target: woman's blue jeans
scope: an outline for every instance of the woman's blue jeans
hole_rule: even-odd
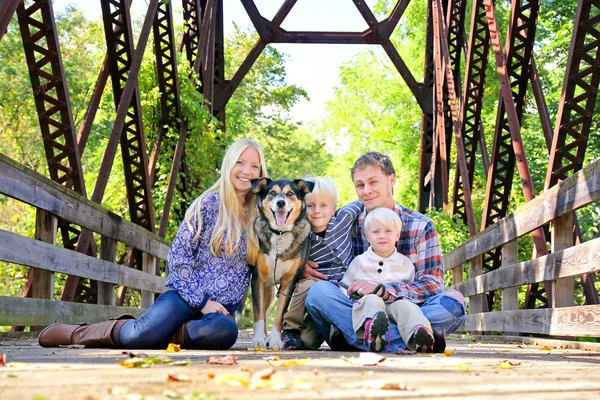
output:
[[[352,311],[353,301],[343,294],[339,287],[327,281],[319,281],[311,286],[305,303],[307,311],[323,336],[329,340],[330,326],[335,325],[341,332],[348,343],[360,350],[369,351],[369,347],[361,338],[357,338],[352,325]],[[434,330],[450,333],[458,329],[464,320],[466,307],[463,297],[459,292],[452,290],[430,297],[421,307],[422,311],[431,324]],[[390,339],[387,351],[392,352],[407,348],[401,338],[396,324],[390,321]]]
[[[191,307],[175,290],[168,290],[160,295],[153,304],[139,319],[127,321],[120,329],[118,336],[121,347],[129,349],[145,349],[166,348],[169,343],[169,339],[175,334],[182,325],[191,320],[184,333],[185,349],[221,350],[228,349],[234,345],[237,339],[238,329],[235,321],[231,318],[219,313],[202,314],[199,309]],[[225,307],[233,314],[236,307]]]

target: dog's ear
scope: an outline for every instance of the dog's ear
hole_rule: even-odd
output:
[[[270,184],[271,180],[272,179],[265,177],[261,177],[263,178],[256,178],[251,180],[252,191],[257,194],[261,192],[264,188]]]
[[[305,195],[311,192],[314,188],[315,183],[307,180],[297,179],[293,181],[296,185]]]

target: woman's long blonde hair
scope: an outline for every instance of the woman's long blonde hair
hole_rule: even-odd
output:
[[[231,172],[243,151],[248,147],[252,147],[258,152],[260,160],[260,170],[259,177],[268,177],[263,150],[254,139],[244,138],[238,140],[231,145],[224,156],[221,167],[221,175],[214,185],[208,189],[198,197],[186,212],[185,219],[190,229],[194,229],[191,222],[193,217],[197,216],[196,231],[192,240],[196,240],[200,237],[202,229],[202,220],[200,210],[203,199],[210,193],[218,192],[220,198],[218,215],[215,228],[212,234],[210,245],[211,255],[222,256],[221,250],[223,241],[226,233],[225,248],[226,256],[232,256],[237,248],[244,230],[248,230],[248,239],[253,245],[257,245],[257,239],[252,224],[257,215],[256,196],[251,190],[246,194],[245,204],[241,204],[230,178]]]

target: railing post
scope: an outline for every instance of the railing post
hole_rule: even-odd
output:
[[[148,253],[143,253],[143,263],[142,270],[147,273],[155,275],[156,271],[156,258]],[[149,308],[153,304],[154,300],[154,292],[150,291],[141,291],[141,304],[142,308]]]
[[[115,305],[115,289],[113,284],[97,281],[98,289],[97,303],[100,305]],[[114,239],[101,235],[100,258],[103,260],[114,263],[116,260],[117,243]]]
[[[56,244],[57,220],[55,216],[48,212],[38,208],[36,214],[36,224],[35,239],[50,244]],[[32,298],[53,299],[54,285],[54,272],[39,269],[35,269],[32,284]]]
[[[470,301],[469,314],[479,313],[487,311],[487,304],[486,297],[485,293],[484,293],[473,296],[470,297]],[[481,255],[475,257],[469,261],[469,279],[473,279],[478,276],[482,274],[483,270],[483,256]]]
[[[568,213],[554,220],[552,224],[552,253],[574,246],[573,223],[573,213]],[[549,301],[552,308],[574,306],[574,277],[569,277],[552,281],[552,297]]]
[[[58,221],[56,217],[50,213],[44,210],[38,208],[36,211],[36,224],[35,239],[50,244],[56,244],[56,234],[58,226]],[[54,297],[54,272],[39,269],[32,269],[33,277],[31,289],[31,298],[49,299],[52,300]],[[42,329],[42,326],[30,326],[31,331],[38,331]]]
[[[460,264],[452,269],[452,285],[456,285],[463,282],[464,280],[463,274],[464,268],[464,264]]]
[[[506,267],[518,263],[518,244],[516,239],[505,244],[502,248],[502,262],[501,266]],[[517,310],[518,308],[518,287],[510,287],[502,289],[502,311]]]

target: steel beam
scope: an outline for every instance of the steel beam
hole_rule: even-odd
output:
[[[529,201],[536,197],[520,132],[520,128],[530,71],[530,63],[534,40],[539,2],[513,0],[510,25],[510,32],[507,38],[507,52],[506,59],[502,52],[493,4],[492,0],[484,0],[492,44],[496,59],[496,65],[501,85],[501,100],[499,104],[492,156],[487,183],[482,224],[482,230],[507,215],[511,188],[516,164],[520,176],[521,184],[525,200]],[[543,232],[540,228],[532,233],[538,256],[547,254],[547,247]],[[485,256],[485,264],[489,270],[500,267],[500,248]]]
[[[434,56],[436,66],[436,80],[445,78],[451,112],[451,116],[453,125],[457,151],[457,163],[460,170],[456,173],[462,176],[465,210],[467,217],[468,225],[471,236],[476,235],[475,221],[472,206],[467,167],[464,149],[464,145],[462,141],[461,130],[458,112],[457,98],[454,84],[455,80],[453,76],[453,67],[448,46],[448,38],[443,17],[441,0],[433,0],[433,7],[432,12],[433,16],[434,46],[435,51]],[[437,75],[438,69],[441,74]],[[441,86],[436,83],[436,86]]]
[[[7,31],[8,26],[18,6],[23,0],[3,0],[0,4],[0,41],[4,35]]]
[[[478,144],[483,136],[483,130],[481,114],[482,110],[488,61],[490,37],[483,0],[477,0],[473,2],[472,13],[465,67],[464,98],[461,104],[460,116],[461,126],[461,135],[463,139],[468,172],[468,180],[469,188],[472,189]],[[453,200],[452,213],[461,216],[463,222],[467,224],[467,216],[465,212],[463,185],[461,174],[456,173],[453,191]]]

